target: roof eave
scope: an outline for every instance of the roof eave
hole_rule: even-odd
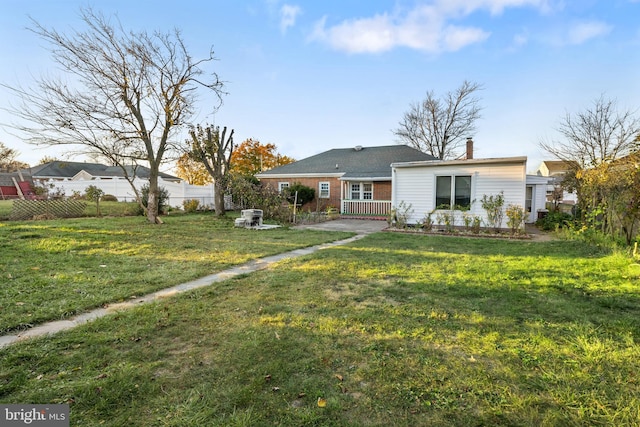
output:
[[[495,164],[509,164],[518,163],[526,164],[527,158],[526,156],[519,156],[517,157],[493,158],[473,159],[451,160],[435,160],[411,162],[402,162],[394,163],[390,166],[394,168],[429,167],[447,166],[470,165]]]
[[[337,173],[299,173],[277,174],[256,174],[255,177],[259,179],[266,178],[291,179],[296,178],[315,178],[332,177],[339,178],[343,176],[346,172],[341,172]]]
[[[345,176],[340,178],[339,180],[342,181],[370,181],[374,182],[385,181],[391,181],[392,178],[391,175],[387,175],[389,176]]]

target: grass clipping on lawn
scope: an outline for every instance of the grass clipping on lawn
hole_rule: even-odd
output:
[[[638,266],[622,254],[608,254],[576,242],[548,242],[492,241],[377,233],[350,245],[327,249],[307,257],[281,262],[277,267],[95,321],[73,331],[16,345],[0,352],[0,402],[70,403],[72,424],[122,426],[270,425],[397,426],[434,425],[634,425],[640,418],[640,373]]]

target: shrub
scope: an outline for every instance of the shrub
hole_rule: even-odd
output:
[[[432,212],[427,213],[423,219],[422,224],[422,229],[426,231],[431,231],[433,227],[434,223],[432,216],[434,212],[435,211],[430,211]]]
[[[444,210],[438,212],[436,218],[438,224],[444,226],[444,230],[448,233],[452,233],[454,231],[455,221],[455,215],[454,211],[450,210]]]
[[[65,195],[65,192],[63,188],[58,188],[53,183],[41,185],[33,184],[32,183],[31,188],[32,193],[40,200],[56,200],[63,199]]]
[[[470,213],[465,211],[462,215],[462,219],[464,226],[465,231],[469,232],[471,230],[471,226],[473,222],[473,217]]]
[[[280,222],[291,222],[291,212],[287,207],[283,195],[271,186],[263,185],[257,180],[241,176],[233,176],[229,184],[229,190],[233,197],[234,204],[239,208],[243,209],[248,208],[255,208],[263,210],[263,215],[265,219],[273,219]]]
[[[188,200],[184,200],[183,203],[183,208],[185,212],[190,213],[196,212],[198,210],[200,203],[197,199],[192,199]]]
[[[158,213],[165,213],[167,209],[167,203],[169,199],[169,193],[167,189],[163,187],[159,187],[158,196]],[[149,186],[150,185],[146,184],[140,189],[143,204],[146,208],[148,206]],[[145,213],[141,207],[138,212],[139,215],[143,215]]]
[[[401,228],[403,229],[407,227],[408,221],[413,214],[414,211],[411,204],[401,201],[398,206],[392,209],[387,220],[390,226],[395,225],[396,228]]]
[[[548,213],[545,217],[537,220],[536,225],[543,230],[548,231],[553,231],[559,228],[563,228],[568,226],[572,222],[573,218],[570,214],[565,213],[558,211],[553,211]]]
[[[480,232],[481,227],[482,223],[482,219],[481,217],[476,215],[472,217],[471,228],[472,233],[479,234]]]
[[[297,202],[297,204],[302,205],[312,201],[315,197],[315,191],[313,188],[305,186],[300,183],[295,183],[289,187],[284,190],[284,194],[288,201],[291,203]],[[295,196],[297,191],[297,197]]]
[[[101,198],[104,194],[103,190],[94,185],[91,185],[85,188],[85,198],[90,201],[94,201],[96,204],[96,212],[97,216],[101,216],[100,207],[99,203]]]
[[[523,227],[526,216],[526,212],[524,208],[518,205],[511,204],[506,208],[507,224],[510,229],[512,234],[516,234],[520,232]]]
[[[501,227],[504,214],[503,208],[504,202],[504,197],[503,192],[498,193],[500,194],[490,196],[484,195],[481,200],[482,207],[487,213],[488,226],[493,228],[497,232]]]
[[[118,202],[118,198],[115,196],[110,194],[106,194],[101,197],[101,201],[114,202]]]

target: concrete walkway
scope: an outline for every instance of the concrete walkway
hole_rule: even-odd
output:
[[[137,298],[120,303],[110,304],[103,308],[96,309],[86,313],[63,320],[50,322],[39,325],[14,335],[0,336],[0,349],[22,340],[48,335],[67,330],[118,311],[126,310],[144,303],[149,303],[195,289],[205,287],[241,275],[265,269],[282,260],[291,259],[310,254],[322,249],[347,244],[358,240],[370,233],[378,230],[374,227],[370,230],[362,225],[358,230],[345,228],[339,231],[354,231],[359,233],[355,236],[347,239],[292,251],[260,259],[188,282],[184,283]],[[348,225],[343,224],[339,227],[344,227]]]
[[[138,305],[155,301],[195,289],[205,287],[241,275],[265,269],[277,262],[310,254],[322,249],[347,244],[358,240],[371,233],[381,231],[387,227],[387,223],[382,221],[342,219],[313,224],[300,225],[295,228],[331,231],[342,231],[358,233],[354,237],[334,242],[296,250],[260,259],[185,283],[181,284],[121,303],[116,303],[64,320],[48,322],[29,329],[15,335],[0,336],[0,349],[16,342],[30,338],[43,336],[63,331],[105,316],[112,313],[132,308]],[[532,235],[533,240],[544,241],[550,236],[539,232]]]

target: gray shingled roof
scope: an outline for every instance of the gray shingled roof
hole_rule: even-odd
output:
[[[354,148],[334,149],[285,165],[266,171],[262,172],[257,176],[267,178],[273,176],[300,174],[335,174],[344,173],[343,178],[378,178],[387,177],[391,180],[391,163],[434,160],[435,157],[405,145],[393,145],[389,146],[363,147],[360,149]]]
[[[14,187],[14,183],[12,178],[19,182],[24,180],[25,181],[31,181],[31,175],[28,173],[22,172],[22,179],[20,178],[20,174],[17,172],[10,173],[0,173],[0,186],[9,186]]]
[[[54,161],[47,163],[25,170],[32,172],[31,173],[34,178],[71,178],[83,170],[95,177],[124,177],[122,169],[117,166],[107,166],[102,164],[94,163],[59,161]],[[136,170],[136,175],[141,178],[148,178],[150,169],[139,165]],[[165,173],[160,172],[159,176],[166,180],[180,180],[176,177]],[[133,168],[128,166],[128,171],[129,175],[133,175]]]

